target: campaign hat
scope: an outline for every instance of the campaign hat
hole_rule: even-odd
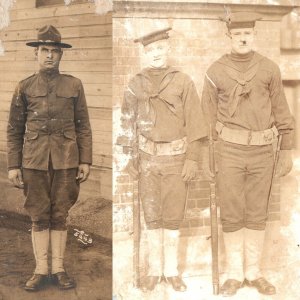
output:
[[[61,42],[61,35],[59,31],[52,25],[45,25],[38,30],[37,36],[37,40],[35,41],[27,42],[26,45],[32,47],[37,47],[40,45],[49,45],[58,46],[62,48],[69,48],[73,47],[69,44]]]

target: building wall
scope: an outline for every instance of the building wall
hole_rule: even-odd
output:
[[[295,7],[290,14],[284,16],[281,23],[281,52],[280,63],[282,71],[282,75],[284,83],[286,89],[286,93],[290,106],[291,110],[295,117],[296,128],[295,143],[295,147],[297,154],[300,149],[300,138],[299,140],[300,124],[299,120],[300,114],[300,74],[299,70],[300,66],[300,11],[299,7]]]

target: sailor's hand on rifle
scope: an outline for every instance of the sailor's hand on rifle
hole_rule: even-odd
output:
[[[132,179],[136,180],[138,177],[139,173],[133,161],[134,160],[130,160],[125,168],[125,170],[132,178]]]
[[[8,177],[9,179],[15,187],[23,189],[24,188],[24,184],[23,180],[22,173],[21,169],[13,169],[8,171]]]
[[[184,181],[189,181],[195,178],[198,170],[198,163],[199,162],[187,159],[186,158],[183,168],[182,173],[181,175]]]
[[[280,150],[279,155],[277,167],[277,169],[276,171],[279,177],[281,177],[285,176],[292,170],[293,164],[291,150]]]

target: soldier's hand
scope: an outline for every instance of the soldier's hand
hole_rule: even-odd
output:
[[[124,170],[129,174],[132,179],[136,180],[138,177],[139,173],[132,160],[130,160]]]
[[[189,181],[195,178],[198,170],[198,163],[199,162],[187,159],[186,158],[183,168],[182,173],[181,175],[184,181]]]
[[[23,180],[22,173],[21,169],[13,169],[8,171],[8,178],[13,185],[18,188],[22,189],[24,188],[24,184]]]
[[[78,179],[79,183],[81,183],[87,180],[88,177],[90,172],[90,168],[89,164],[80,164],[78,167],[78,169],[76,179],[77,181]]]
[[[281,177],[285,176],[292,170],[293,164],[291,150],[280,150],[279,155],[279,157],[276,171],[278,176]]]

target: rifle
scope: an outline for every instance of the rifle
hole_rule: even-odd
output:
[[[140,243],[141,233],[140,210],[139,187],[139,176],[133,180],[133,281],[136,288],[140,288]],[[132,158],[137,160],[136,161],[139,165],[139,149],[138,134],[138,130],[135,126],[136,137],[137,136]],[[136,169],[139,169],[138,165]]]
[[[139,198],[138,187],[139,185],[138,180],[134,180],[133,187],[133,249],[133,270],[134,284],[136,288],[140,288],[140,237],[141,233],[140,214],[140,203]]]
[[[215,177],[210,181],[210,214],[211,236],[211,243],[212,265],[212,274],[213,294],[218,296],[219,292],[219,279],[218,256],[218,223],[217,214],[216,191],[216,186]],[[212,135],[212,128],[210,124],[209,133],[209,162],[210,170],[213,174],[215,176],[215,166],[214,147],[214,143]]]
[[[273,168],[271,180],[269,191],[267,203],[267,212],[268,214],[270,199],[271,201],[272,193],[273,183],[276,172],[277,165],[279,157],[280,148],[281,148],[282,139],[282,135],[279,135],[277,145],[274,159],[274,163]]]

